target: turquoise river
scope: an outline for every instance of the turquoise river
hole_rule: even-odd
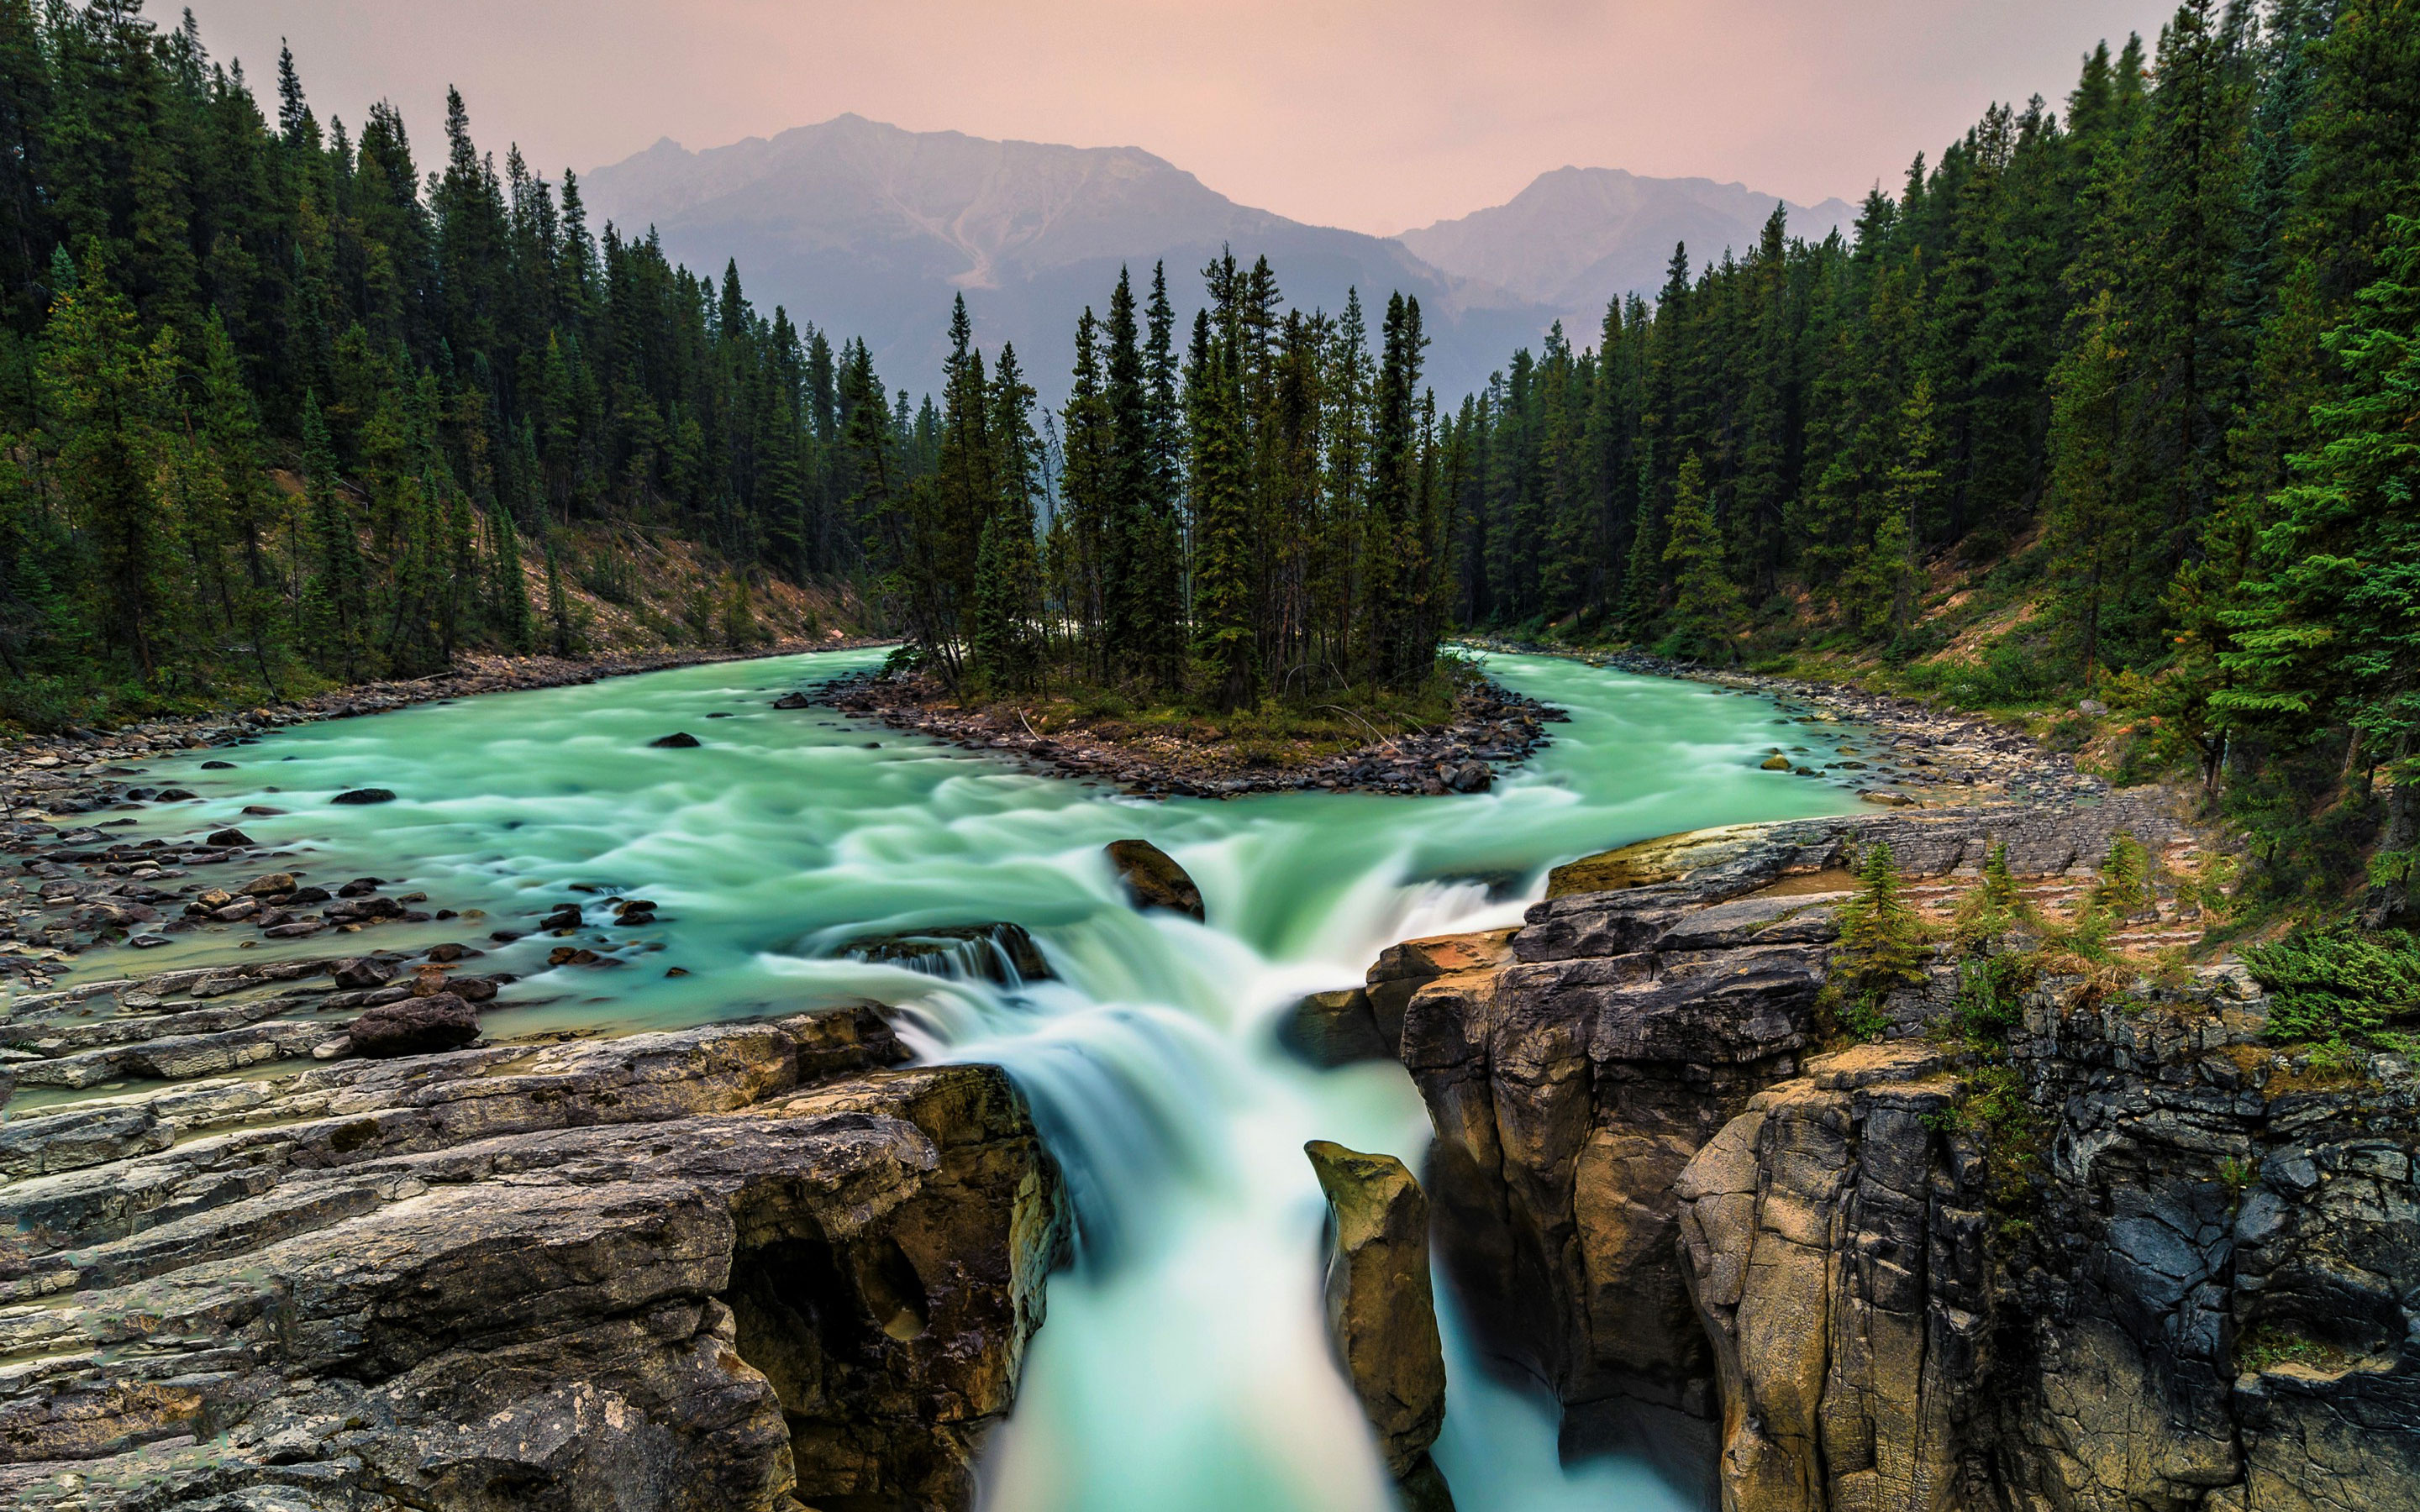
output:
[[[661,1027],[781,1011],[851,994],[895,1003],[921,1056],[1003,1064],[1026,1091],[1077,1203],[1078,1256],[1053,1281],[1015,1415],[986,1449],[985,1506],[1003,1512],[1375,1512],[1392,1504],[1380,1462],[1330,1355],[1318,1307],[1322,1198],[1300,1147],[1316,1136],[1419,1162],[1430,1132],[1419,1100],[1398,1067],[1311,1070],[1276,1047],[1273,1019],[1304,992],[1354,983],[1382,948],[1404,937],[1516,921],[1551,864],[1631,840],[1704,825],[1846,810],[1854,797],[1833,782],[1757,769],[1784,733],[1770,702],[1696,684],[1633,677],[1568,661],[1497,656],[1489,670],[1512,686],[1570,710],[1552,745],[1485,795],[1419,799],[1323,794],[1148,803],[814,710],[773,711],[772,696],[881,659],[874,650],[720,664],[298,727],[231,752],[235,770],[202,770],[199,752],[150,767],[201,795],[123,834],[194,834],[197,824],[239,824],[323,883],[374,873],[481,918],[380,929],[380,945],[459,939],[489,949],[481,968],[523,973],[489,1021],[491,1034]],[[1444,1291],[1450,1412],[1435,1455],[1463,1512],[1656,1511],[1683,1504],[1641,1466],[1616,1459],[1559,1464],[1551,1405],[1498,1381],[1475,1358]],[[998,919],[1028,926],[1058,977],[1014,992],[831,958],[857,933]],[[484,937],[585,895],[574,886],[653,899],[661,919],[621,941],[621,966],[545,968],[546,935],[497,946]],[[1209,926],[1127,908],[1100,847],[1125,835],[1151,839],[1191,872],[1206,899]],[[334,793],[371,784],[400,795],[379,808],[330,807]],[[164,968],[209,948],[189,934],[143,962]],[[678,729],[699,736],[697,748],[651,748],[649,740]]]

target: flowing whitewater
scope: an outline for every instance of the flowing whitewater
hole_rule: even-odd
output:
[[[466,918],[380,931],[380,946],[458,939],[488,947],[484,968],[522,974],[489,1023],[493,1034],[662,1027],[778,1011],[856,994],[901,1006],[909,1040],[929,1059],[999,1062],[1022,1085],[1074,1196],[1078,1257],[1054,1282],[1014,1418],[988,1448],[985,1504],[1002,1512],[1264,1512],[1385,1508],[1392,1492],[1350,1392],[1332,1364],[1318,1307],[1322,1198],[1300,1147],[1314,1136],[1418,1161],[1430,1134],[1419,1099],[1398,1067],[1311,1070],[1278,1049],[1273,1019],[1304,992],[1354,983],[1381,948],[1406,936],[1513,922],[1553,862],[1653,833],[1850,809],[1842,787],[1757,767],[1779,733],[1765,700],[1546,659],[1495,657],[1494,674],[1572,713],[1546,753],[1482,795],[1419,800],[1307,793],[1223,802],[1143,803],[814,711],[773,711],[771,696],[880,659],[869,651],[723,664],[296,728],[235,752],[235,770],[202,770],[198,754],[154,768],[203,796],[174,812],[175,832],[237,821],[326,883],[363,873],[405,883]],[[1497,1381],[1473,1353],[1443,1288],[1450,1412],[1435,1455],[1465,1512],[1682,1506],[1645,1469],[1619,1460],[1559,1465],[1551,1405]],[[1032,931],[1055,977],[1008,988],[833,957],[856,934],[1005,919]],[[489,945],[564,902],[643,894],[659,908],[611,967],[546,968],[547,935]],[[1210,925],[1129,909],[1100,852],[1107,841],[1146,837],[1175,856],[1202,887]],[[368,785],[400,795],[378,808],[330,807],[335,793]],[[143,962],[168,967],[209,948],[191,934]],[[694,749],[649,746],[675,730],[698,736]],[[170,832],[165,812],[130,833]]]

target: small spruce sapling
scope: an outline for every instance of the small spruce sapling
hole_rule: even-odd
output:
[[[1860,1041],[1877,1040],[1889,1026],[1883,1007],[1891,991],[1925,980],[1926,944],[1924,927],[1914,907],[1905,901],[1893,853],[1887,843],[1876,842],[1859,858],[1857,892],[1839,909],[1839,938],[1833,954],[1826,995],[1842,1031]]]

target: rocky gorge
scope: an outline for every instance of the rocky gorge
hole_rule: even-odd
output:
[[[1994,845],[2045,917],[2073,917],[2115,836],[2144,841],[2155,894],[2112,942],[2144,962],[2200,938],[2211,838],[2004,733],[1808,693],[1542,683],[1575,710],[1544,759],[1466,803],[1123,804],[919,743],[873,745],[769,669],[694,678],[602,729],[550,694],[533,744],[462,747],[479,705],[418,714],[421,747],[236,725],[11,768],[105,802],[19,819],[19,910],[28,974],[0,1011],[0,1483],[16,1501],[54,1507],[737,1506],[864,1511],[971,1505],[980,1458],[998,1506],[1136,1504],[1130,1493],[1075,1495],[1058,1457],[1117,1453],[1151,1429],[1063,1413],[1071,1350],[1214,1359],[1226,1336],[1249,1371],[1209,1393],[1165,1379],[1187,1427],[1243,1391],[1295,1393],[1333,1487],[1302,1504],[1361,1505],[1332,1407],[1369,1419],[1372,1475],[1419,1507],[1529,1507],[1553,1488],[1552,1442],[1509,1494],[1486,1465],[1516,1454],[1473,1413],[1519,1381],[1552,1391],[1566,1452],[1653,1455],[1674,1485],[1735,1508],[2149,1508],[2397,1505],[2411,1477],[2409,1076],[2395,1057],[2348,1068],[2270,1043],[2259,984],[2233,965],[2043,972],[1989,1045],[1964,1027],[1968,961],[1947,946],[1854,1044],[1824,1000],[1848,865],[1885,841],[1911,898],[1946,926]],[[1323,1262],[1295,1227],[1251,1229],[1264,1291],[1147,1315],[1103,1308],[1117,1256],[1177,1203],[1282,1193],[1315,1175],[1327,1223],[1325,1307],[1303,1354],[1274,1319]],[[1303,971],[1269,917],[1379,952],[1359,988],[1316,994],[1278,1025],[1294,1057],[1390,1063],[1419,1141],[1357,1109],[1374,1072],[1301,1100],[1251,1060]],[[1586,856],[1557,868],[1519,922],[1493,900],[1590,833],[1637,834],[1645,742],[1671,742],[1671,815],[1888,810],[1727,825]],[[595,797],[476,796],[450,815],[430,801],[474,772],[583,740]],[[455,826],[399,865],[374,857],[396,818]],[[1281,1167],[1247,1165],[1218,1130],[1283,1129]],[[337,806],[247,820],[262,778]],[[1465,1335],[1434,1317],[1424,1279],[1434,1245]],[[1388,922],[1482,918],[1499,927],[1441,937]],[[768,877],[829,876],[828,890],[766,891]],[[1188,1307],[1212,1335],[1150,1333]]]
[[[1497,1353],[1555,1390],[1567,1447],[1647,1451],[1729,1512],[2383,1508],[2407,1505],[2420,1479],[2419,1086],[2397,1056],[2333,1069],[2267,1040],[2263,991],[2231,962],[2146,977],[2046,973],[2025,986],[2004,1041],[1980,1047],[1961,1032],[1958,954],[1944,946],[1922,981],[1895,993],[1878,1042],[1845,1044],[1822,998],[1851,853],[1882,841],[1937,909],[1975,881],[1993,845],[2046,909],[2074,897],[2118,832],[2189,870],[2196,843],[2156,806],[2122,794],[2094,808],[2024,807],[1739,826],[1638,844],[1562,868],[1518,930],[1412,941],[1384,954],[1362,990],[1307,1001],[1296,1042],[1399,1058],[1418,1083],[1437,1132],[1425,1175],[1447,1271]],[[2147,941],[2176,935],[2195,906],[2183,887],[2128,926]]]

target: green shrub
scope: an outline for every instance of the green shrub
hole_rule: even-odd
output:
[[[1961,968],[1957,1010],[1960,1026],[1968,1039],[1981,1044],[2000,1045],[2023,1020],[2023,995],[2032,987],[2037,969],[2030,958],[2011,952],[1972,957]]]
[[[2278,1042],[2308,1041],[2336,1053],[2336,1059],[2356,1047],[2406,1052],[2413,1046],[2412,1037],[2389,1027],[2395,1022],[2420,1012],[2420,941],[2401,931],[2368,932],[2342,924],[2298,930],[2271,944],[2245,949],[2245,965],[2270,995],[2266,1038]]]

